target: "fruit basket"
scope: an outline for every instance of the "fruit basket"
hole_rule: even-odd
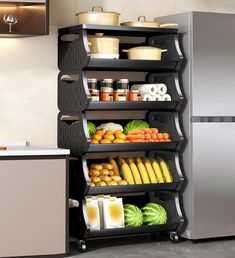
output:
[[[100,160],[87,158],[83,156],[78,160],[76,165],[71,166],[71,174],[72,180],[79,177],[80,178],[79,182],[82,182],[83,187],[82,192],[86,195],[91,195],[112,194],[123,193],[134,194],[137,192],[167,191],[174,190],[180,190],[184,179],[182,174],[180,161],[179,158],[179,154],[175,152],[154,151],[149,154],[149,162],[151,159],[151,163],[156,160],[160,161],[160,160],[165,161],[173,178],[172,182],[166,182],[156,183],[143,183],[142,179],[139,184],[116,185],[112,186],[91,186],[92,179],[89,175],[89,168],[91,164],[98,164],[107,163],[108,159],[106,154],[102,155],[103,156]],[[113,153],[109,154],[109,160],[117,160],[117,156]],[[131,160],[135,159],[139,155],[132,151],[131,156]],[[123,158],[127,160],[130,154],[126,155],[126,153],[122,154],[118,153]],[[77,170],[77,166],[82,168],[82,172]],[[77,187],[82,187],[80,183]]]
[[[178,113],[166,112],[151,112],[145,114],[146,119],[149,123],[150,127],[154,128],[158,128],[159,132],[167,132],[170,136],[172,142],[140,142],[136,143],[104,144],[91,144],[91,139],[87,127],[87,122],[88,120],[98,125],[107,122],[108,120],[96,120],[100,115],[98,114],[92,116],[93,120],[89,118],[89,114],[83,113],[64,112],[60,112],[58,118],[58,147],[65,148],[69,148],[71,152],[71,155],[80,155],[87,152],[127,151],[142,150],[179,150],[183,140],[183,136],[180,127]],[[124,119],[112,118],[112,120],[109,120],[119,124],[125,126],[131,119]],[[109,113],[110,117],[114,114]]]

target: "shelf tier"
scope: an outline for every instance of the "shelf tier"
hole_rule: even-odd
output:
[[[87,201],[83,200],[81,209],[82,215],[82,223],[81,227],[83,230],[82,234],[81,239],[85,240],[91,238],[95,238],[117,236],[124,235],[143,234],[157,232],[169,232],[174,231],[178,233],[182,230],[183,222],[184,224],[184,219],[180,208],[179,197],[177,193],[165,192],[161,192],[154,196],[150,196],[147,202],[151,202],[158,203],[166,209],[168,217],[167,219],[167,223],[163,225],[155,225],[151,226],[145,225],[137,227],[129,227],[109,229],[91,230],[88,221],[86,210],[86,202]],[[139,203],[137,198],[133,197],[132,199],[128,199],[127,203],[132,203],[142,208],[143,202]],[[126,203],[125,197],[123,202]]]
[[[58,76],[58,108],[62,111],[82,112],[85,110],[160,110],[179,110],[183,101],[183,95],[180,88],[179,78],[177,73],[152,73],[147,75],[144,82],[130,81],[130,85],[137,84],[143,84],[162,83],[167,86],[167,92],[171,97],[173,101],[141,101],[137,102],[123,101],[118,102],[116,101],[109,102],[99,101],[91,101],[91,97],[89,91],[87,81],[87,72],[82,71],[78,72],[72,71],[67,72],[60,72]]]
[[[135,44],[132,40],[128,42],[121,39],[119,46],[119,51],[120,59],[107,59],[91,58],[91,54],[88,42],[89,30],[85,30],[81,26],[80,29],[76,29],[76,33],[71,34],[68,31],[68,35],[59,34],[58,41],[59,48],[58,57],[58,66],[61,71],[84,70],[129,71],[156,71],[160,72],[179,71],[183,60],[183,55],[180,49],[178,34],[171,33],[163,34],[156,33],[144,34],[146,38],[142,43],[139,43],[137,39]],[[127,60],[127,54],[122,51],[124,49],[128,49],[137,46],[143,45],[143,44],[162,48],[168,50],[162,56],[161,61],[149,60]],[[131,36],[140,37],[140,35],[128,35]],[[118,33],[118,30],[114,31]],[[124,33],[124,30],[120,32]]]
[[[115,118],[113,112],[108,112],[109,119],[99,120],[94,119],[94,117],[103,117],[105,111],[93,111],[98,113],[93,115],[93,119],[88,118],[90,115],[86,113],[66,112],[60,112],[58,116],[58,147],[70,149],[72,155],[81,155],[87,152],[108,152],[131,151],[161,150],[179,150],[183,141],[183,136],[180,127],[178,113],[172,112],[154,112],[146,113],[145,121],[149,122],[151,128],[158,128],[160,132],[166,132],[170,134],[171,142],[136,143],[105,144],[91,144],[89,133],[87,127],[87,121],[90,121],[96,125],[102,124],[108,122],[113,122],[118,123],[124,126],[132,119],[122,119],[124,114],[120,112],[120,119]],[[127,115],[133,116],[129,111]]]
[[[132,36],[137,36],[139,37],[149,35],[158,35],[173,34],[177,34],[179,29],[175,28],[151,28],[139,27],[119,26],[115,26],[97,25],[81,24],[83,25],[78,25],[59,29],[59,34],[63,35],[80,33],[81,30],[85,30],[89,32],[90,34],[94,34],[98,32],[101,33],[105,33],[105,35],[109,35]]]
[[[176,231],[177,227],[177,223],[175,223],[173,224],[158,225],[150,226],[130,227],[118,228],[110,229],[94,230],[90,230],[89,233],[89,238],[105,237],[118,236],[124,235],[143,234],[156,232],[155,233],[161,232],[165,232]]]

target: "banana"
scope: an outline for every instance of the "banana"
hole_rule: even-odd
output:
[[[140,174],[138,169],[136,165],[132,159],[130,158],[129,157],[128,162],[132,172],[132,174],[134,178],[135,183],[138,184],[142,184],[142,182]]]
[[[150,181],[152,182],[150,183],[158,183],[157,178],[151,164],[149,159],[145,159],[144,162],[144,164],[148,173]]]
[[[127,182],[129,184],[135,184],[135,183],[131,170],[129,166],[125,161],[125,160],[119,158],[119,161],[120,167],[123,172],[124,178]]]
[[[164,160],[160,160],[160,166],[163,172],[163,175],[166,183],[170,183],[173,182],[173,178],[170,171],[168,166],[166,162]]]
[[[158,162],[154,159],[151,160],[152,164],[152,168],[153,166],[154,171],[159,183],[164,183],[164,179],[163,177],[161,168]]]
[[[117,164],[117,163],[113,158],[109,157],[109,162],[113,167],[114,172],[116,176],[120,176],[120,173],[119,168]]]
[[[137,158],[137,166],[139,170],[142,180],[144,184],[150,184],[150,182],[149,178],[148,173],[143,163],[142,164],[142,160],[139,158]]]

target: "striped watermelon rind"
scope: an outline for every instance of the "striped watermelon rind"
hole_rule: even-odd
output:
[[[141,226],[143,223],[143,214],[140,208],[135,205],[131,204],[125,204],[124,207],[124,213],[125,223],[126,227],[132,227]]]
[[[167,213],[165,209],[160,205],[155,203],[148,203],[141,209],[143,213],[143,220],[144,224],[151,225],[159,225],[166,224],[167,222]]]

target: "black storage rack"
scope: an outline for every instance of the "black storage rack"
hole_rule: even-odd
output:
[[[184,218],[181,212],[180,197],[179,193],[182,187],[184,179],[182,172],[182,158],[180,152],[184,138],[181,130],[180,111],[184,97],[182,93],[179,78],[183,57],[179,45],[178,29],[147,28],[112,26],[86,25],[80,25],[71,27],[59,29],[58,44],[58,66],[60,70],[58,77],[58,107],[60,111],[58,115],[58,146],[71,149],[70,170],[70,198],[78,199],[80,203],[80,208],[70,210],[70,235],[78,239],[81,252],[86,250],[86,239],[95,238],[136,234],[164,232],[169,232],[171,241],[177,241],[184,223]],[[116,153],[121,153],[125,156],[129,155],[131,150],[132,157],[141,151],[148,157],[161,157],[166,160],[171,170],[174,179],[173,183],[135,185],[120,186],[90,187],[90,179],[88,175],[88,164],[96,159],[95,155],[99,153],[105,160],[106,155],[115,157]],[[132,201],[142,205],[148,201],[159,203],[167,210],[168,216],[167,224],[163,225],[96,230],[90,230],[85,210],[85,196],[101,194],[113,194],[123,197],[124,202]],[[133,71],[146,72],[145,83],[166,83],[173,101],[165,102],[92,102],[87,83],[88,71],[107,71],[120,72]],[[145,113],[143,118],[148,121],[151,127],[156,127],[163,131],[169,132],[173,142],[106,144],[90,144],[90,138],[87,127],[87,120],[99,124],[108,120],[123,123],[127,118],[121,119],[125,110],[133,111],[138,110]],[[145,45],[155,46],[168,49],[168,53],[164,54],[161,61],[137,60],[128,60],[121,50],[136,46],[141,43],[126,43],[120,42],[120,59],[115,60],[91,58],[88,43],[88,35],[93,35],[97,32],[120,37],[143,37]],[[111,115],[106,119],[100,119],[107,110],[119,114],[118,118]],[[94,158],[86,157],[86,153],[92,154]],[[92,119],[89,118],[89,111],[93,114]],[[135,195],[143,197],[137,199]],[[134,84],[135,80],[129,83]]]

